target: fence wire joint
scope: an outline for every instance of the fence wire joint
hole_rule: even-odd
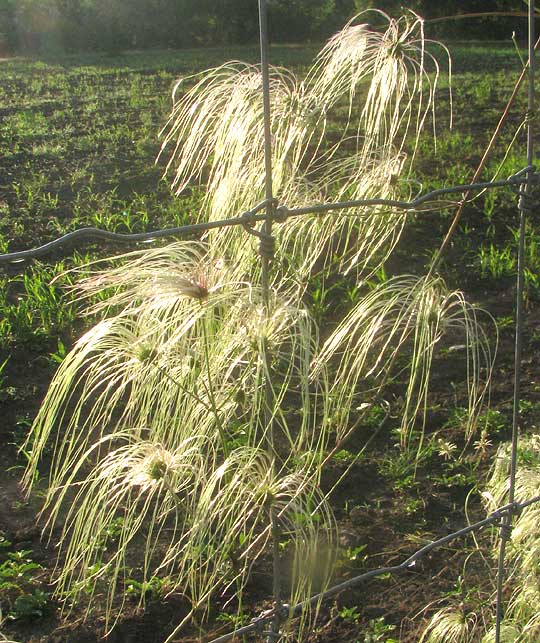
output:
[[[288,209],[285,205],[281,205],[274,208],[273,214],[273,220],[277,223],[284,223],[288,219],[289,213]]]
[[[536,196],[526,191],[526,189],[521,185],[517,191],[517,193],[519,196],[518,207],[520,211],[530,214],[533,210],[537,202]]]

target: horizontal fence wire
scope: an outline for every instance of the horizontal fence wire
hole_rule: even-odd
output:
[[[413,553],[400,564],[374,569],[342,582],[308,599],[293,606],[286,605],[282,607],[282,613],[280,617],[284,619],[298,615],[305,608],[313,606],[363,582],[387,574],[393,574],[413,568],[420,559],[432,551],[445,545],[455,540],[499,522],[498,527],[504,527],[503,520],[506,516],[516,515],[524,509],[540,501],[540,494],[526,501],[509,503],[497,509],[481,520],[429,543]],[[208,643],[225,643],[233,639],[253,632],[262,630],[266,624],[274,620],[276,615],[276,610],[272,609],[253,619],[251,623],[219,637],[213,639]]]
[[[187,236],[204,232],[208,230],[239,225],[252,225],[265,219],[267,215],[257,215],[267,204],[266,200],[237,217],[223,220],[192,224],[176,227],[162,229],[144,233],[117,233],[91,227],[77,229],[34,249],[26,250],[4,254],[0,254],[0,263],[15,263],[44,256],[59,248],[77,241],[107,241],[123,243],[149,242],[159,238],[182,236]]]
[[[182,237],[199,234],[213,229],[236,226],[252,227],[259,222],[268,221],[268,214],[261,211],[266,209],[269,200],[264,200],[251,209],[235,217],[222,220],[205,222],[141,233],[117,233],[91,227],[77,229],[34,249],[24,250],[0,255],[0,263],[16,263],[45,256],[57,249],[76,242],[89,241],[101,241],[125,243],[150,242],[159,238],[174,237]],[[288,208],[284,205],[276,205],[273,209],[275,220],[280,223],[292,217],[314,214],[330,214],[334,211],[340,211],[353,208],[379,206],[384,208],[413,211],[427,204],[436,205],[438,197],[450,194],[479,191],[489,189],[505,187],[518,187],[527,183],[527,174],[535,171],[534,166],[528,166],[504,180],[458,185],[438,189],[427,193],[409,201],[386,199],[362,199],[312,205],[298,208]],[[539,183],[540,175],[534,172],[534,183]]]

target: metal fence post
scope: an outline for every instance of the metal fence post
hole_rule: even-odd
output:
[[[533,183],[534,169],[528,169],[526,185],[519,188],[519,205],[520,218],[518,250],[515,341],[514,368],[514,381],[512,427],[511,455],[508,502],[513,505],[515,501],[519,428],[520,413],[519,409],[520,397],[520,383],[522,367],[523,313],[524,283],[524,257],[526,222],[527,212],[530,207],[531,194]],[[533,115],[535,104],[535,91],[534,87],[535,75],[535,31],[534,18],[535,4],[534,0],[529,0],[528,15],[528,48],[529,72],[527,122],[527,153],[528,165],[532,166],[534,153],[533,140]],[[510,511],[503,518],[500,533],[500,544],[498,560],[496,606],[495,643],[500,643],[501,631],[503,616],[503,594],[505,575],[505,564],[506,546],[511,536],[512,525],[515,511]]]
[[[261,243],[261,283],[263,302],[266,317],[271,314],[270,299],[269,272],[272,255],[272,223],[275,207],[273,197],[272,162],[271,114],[267,11],[266,0],[258,0],[259,18],[262,92],[264,119],[265,198],[266,202],[266,219],[263,225],[263,234],[266,240],[270,242],[264,251]],[[273,596],[275,613],[267,633],[267,643],[275,643],[279,638],[280,623],[282,615],[281,592],[282,592],[279,548],[280,532],[279,521],[275,507],[270,507],[270,516],[273,550]],[[270,378],[270,362],[267,342],[263,337],[262,350],[263,369],[265,374],[265,427],[268,434],[267,447],[274,473],[276,469],[276,457],[273,413],[271,408],[273,393]]]

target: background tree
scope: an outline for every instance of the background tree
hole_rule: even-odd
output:
[[[0,0],[0,47],[28,53],[64,50],[68,51],[93,50],[115,51],[128,48],[171,47],[185,47],[255,43],[258,32],[257,0]],[[444,38],[509,38],[514,30],[520,39],[526,36],[526,20],[502,16],[439,20],[444,17],[470,13],[495,12],[517,12],[526,10],[526,0],[442,0],[436,3],[425,0],[307,0],[268,0],[270,37],[276,42],[300,42],[325,39],[355,14],[366,9],[377,8],[395,17],[409,9],[428,19],[427,35]]]
[[[306,0],[270,0],[269,5],[269,17],[270,35],[276,40],[282,40],[284,33],[286,39],[301,41],[320,34],[321,30],[327,31],[329,18],[336,12],[336,5],[335,0],[319,0],[315,2],[306,2]],[[351,13],[350,2],[347,13]]]

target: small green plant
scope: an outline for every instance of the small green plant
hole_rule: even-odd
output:
[[[345,622],[356,624],[360,622],[362,614],[356,606],[348,607],[345,606],[339,609],[338,614],[339,618]]]
[[[336,561],[336,568],[339,569],[356,568],[364,563],[367,557],[365,553],[367,547],[366,543],[362,545],[340,549],[339,555]]]
[[[496,280],[513,277],[516,273],[517,267],[517,249],[519,233],[519,228],[508,228],[512,239],[497,243],[497,245],[491,242],[489,246],[481,246],[477,254],[477,263],[480,270],[480,276],[484,279]],[[540,284],[538,275],[540,270],[539,250],[540,242],[538,233],[528,223],[526,231],[524,278],[525,294],[527,301],[537,296]]]
[[[49,606],[50,596],[38,586],[37,573],[42,570],[42,566],[34,562],[31,557],[32,552],[28,550],[16,551],[9,551],[11,543],[3,539],[1,543],[0,559],[4,559],[0,566],[0,604],[3,614],[9,619],[15,620],[39,617],[45,613]]]
[[[420,498],[411,498],[406,501],[403,506],[404,513],[409,516],[418,515],[425,507],[425,502]]]
[[[494,244],[490,244],[487,248],[483,246],[478,250],[478,258],[481,277],[498,280],[504,277],[510,277],[515,273],[516,260],[514,248],[509,247],[497,248]]]
[[[251,619],[250,615],[242,612],[236,613],[221,612],[216,618],[216,620],[227,625],[232,629],[235,630],[249,623]]]
[[[363,643],[397,643],[396,639],[387,636],[398,628],[394,625],[386,623],[384,616],[369,620],[368,626],[368,630],[364,635]]]
[[[54,332],[64,328],[75,319],[75,308],[72,303],[68,303],[58,283],[53,283],[54,278],[65,271],[65,265],[61,261],[53,268],[36,263],[21,276],[10,281],[2,280],[2,294],[0,298],[0,310],[2,314],[2,319],[0,323],[0,339],[7,345],[14,343],[35,343],[40,340],[45,341]]]
[[[54,352],[49,354],[51,361],[57,364],[61,364],[63,360],[67,354],[67,350],[65,345],[61,338],[57,338],[57,348]]]
[[[162,578],[154,576],[147,581],[140,581],[130,578],[125,581],[125,590],[126,594],[139,600],[142,602],[150,600],[155,600],[161,597],[165,594],[166,581]]]
[[[337,462],[345,464],[351,464],[357,460],[357,455],[345,449],[342,449],[337,451],[332,455],[332,459]]]

